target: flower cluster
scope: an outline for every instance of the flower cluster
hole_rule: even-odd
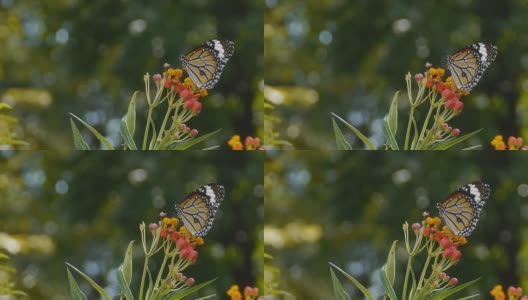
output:
[[[201,111],[202,105],[199,101],[199,98],[207,96],[207,91],[204,89],[198,89],[189,77],[186,77],[182,83],[181,79],[183,75],[183,70],[178,68],[174,69],[168,64],[164,64],[165,71],[163,75],[155,74],[153,78],[157,85],[163,84],[164,88],[178,93],[183,100],[183,109],[191,111],[194,115],[198,115]]]
[[[230,296],[230,300],[255,300],[253,299],[263,300],[265,296],[259,296],[259,289],[255,287],[255,288],[248,286],[245,287],[243,293],[244,298],[242,298],[242,294],[239,289],[239,285],[232,285],[228,291],[227,290],[227,295]]]
[[[522,137],[517,137],[511,136],[508,138],[507,145],[504,141],[502,135],[496,135],[492,141],[491,140],[491,144],[495,149],[496,150],[528,150],[528,145],[523,145],[523,141]]]
[[[403,226],[405,242],[410,261],[422,251],[426,250],[427,256],[420,278],[417,284],[413,283],[421,295],[426,295],[438,289],[447,289],[458,284],[458,279],[447,275],[446,271],[451,267],[459,262],[462,254],[458,247],[467,243],[467,241],[465,237],[455,235],[446,225],[441,228],[442,220],[438,217],[430,217],[428,213],[424,212],[422,222],[412,223],[411,228],[415,235],[414,245],[411,245],[407,222]],[[408,272],[404,284],[404,291],[407,288]]]
[[[453,82],[451,77],[448,77],[445,82],[441,81],[445,74],[445,70],[441,68],[434,68],[430,67],[426,72],[427,76],[426,87],[433,88],[440,93],[445,101],[445,108],[448,110],[453,110],[457,114],[461,113],[463,108],[463,104],[460,100],[461,96],[470,94],[468,91],[458,90]]]
[[[522,288],[520,287],[509,286],[507,290],[507,292],[508,300],[515,300],[519,299],[524,300],[528,300],[528,296],[526,295],[522,296]],[[494,297],[494,300],[506,300],[506,296],[503,290],[502,285],[497,285],[491,290],[490,294]]]
[[[171,218],[163,217],[161,222],[162,226],[160,231],[160,235],[162,238],[166,238],[173,242],[177,249],[179,249],[179,257],[184,260],[185,260],[190,264],[194,264],[198,256],[198,253],[195,249],[195,247],[205,244],[203,238],[199,237],[192,236],[186,228],[182,225],[178,230],[177,227],[179,220],[176,218]],[[149,225],[149,228],[154,234],[157,228],[157,224],[153,223]]]
[[[260,139],[257,137],[254,138],[250,136],[247,136],[244,142],[245,143],[242,143],[239,135],[233,135],[228,142],[228,144],[231,148],[233,150],[264,150],[263,146],[260,146]]]

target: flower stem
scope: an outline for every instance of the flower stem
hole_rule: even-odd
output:
[[[432,102],[425,120],[418,140],[418,144],[417,148],[419,148],[419,146],[423,146],[423,143],[424,135],[428,126],[429,121],[433,111],[435,107],[433,104]]]
[[[409,150],[408,145],[410,134],[410,133],[415,107],[414,105],[411,105],[411,108],[408,123],[404,148],[404,150]]]
[[[422,283],[425,276],[426,272],[428,268],[428,265],[431,259],[431,255],[428,255],[421,274],[420,279],[417,286],[417,289],[421,289],[422,287]]]
[[[162,140],[165,130],[166,124],[169,118],[170,114],[172,110],[172,102],[173,101],[169,100],[167,111],[162,124],[158,133],[157,142],[156,140],[155,148],[158,149],[159,145]]]
[[[142,300],[143,298],[143,294],[145,279],[147,271],[148,265],[148,261],[150,256],[146,255],[144,264],[142,278],[140,288],[139,296],[139,300]]]
[[[149,132],[151,121],[153,109],[154,109],[152,105],[149,105],[149,110],[148,115],[147,122],[145,130],[143,143],[142,148],[142,150],[147,150],[146,148]]]
[[[407,290],[408,280],[411,268],[412,255],[409,255],[408,261],[405,278],[404,283],[404,285],[402,295],[402,300],[405,300],[407,295],[406,294]]]

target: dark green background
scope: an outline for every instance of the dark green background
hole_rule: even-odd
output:
[[[144,91],[143,75],[161,73],[165,62],[181,67],[179,56],[205,41],[216,37],[235,41],[235,53],[226,66],[219,82],[202,101],[203,107],[201,114],[187,125],[203,134],[221,128],[222,132],[198,149],[218,145],[227,148],[226,143],[233,134],[259,136],[262,126],[262,94],[258,87],[263,78],[262,2],[234,0],[222,1],[109,1],[7,0],[0,2],[0,99],[14,105],[14,115],[20,118],[23,130],[20,137],[30,143],[32,149],[69,149],[73,147],[68,113],[73,113],[87,121],[112,140],[115,145],[120,145],[118,120],[126,113],[127,106],[134,91]],[[136,144],[142,136],[147,111],[146,100],[143,95],[138,101],[138,122]],[[159,127],[166,110],[162,107],[156,116]],[[95,147],[98,143],[87,131],[82,131]]]
[[[267,152],[265,164],[265,251],[274,257],[273,263],[281,269],[280,288],[293,293],[299,299],[326,299],[333,294],[328,262],[332,262],[350,273],[371,290],[379,293],[381,285],[377,271],[385,262],[393,240],[401,240],[397,254],[397,294],[401,296],[401,287],[405,270],[406,257],[403,245],[402,223],[420,222],[423,211],[428,211],[434,216],[438,215],[435,205],[461,186],[480,179],[491,184],[491,196],[484,207],[477,227],[468,239],[468,244],[460,247],[462,257],[459,264],[449,270],[448,274],[459,279],[460,284],[481,277],[480,281],[465,292],[457,295],[457,299],[470,294],[480,293],[480,299],[487,299],[491,289],[497,284],[526,287],[528,283],[528,246],[526,242],[528,211],[528,180],[526,176],[528,157],[522,153],[488,152],[461,152],[454,154],[417,153],[412,155],[392,152],[388,153],[303,151]],[[340,277],[354,300],[362,297],[349,281]],[[423,257],[414,261],[415,273],[424,261]],[[312,234],[319,229],[320,235]]]
[[[527,102],[526,97],[527,86],[528,54],[528,3],[523,0],[495,0],[473,1],[469,0],[423,1],[371,1],[293,0],[285,1],[267,0],[265,14],[265,80],[267,85],[282,92],[284,102],[271,112],[283,121],[275,127],[282,138],[291,142],[296,149],[323,149],[336,148],[330,113],[336,113],[356,126],[379,147],[384,144],[381,123],[397,90],[402,91],[400,106],[400,129],[406,129],[409,106],[405,93],[405,74],[423,73],[426,62],[445,68],[447,55],[470,44],[478,42],[492,42],[498,46],[498,55],[469,97],[463,97],[464,111],[449,124],[465,133],[484,128],[483,132],[464,144],[468,146],[481,144],[485,148],[491,148],[489,143],[496,134],[522,136],[526,139]],[[348,139],[355,149],[363,149],[365,145],[346,129]],[[397,138],[402,144],[405,130],[399,130]],[[406,23],[410,26],[405,31],[401,25]]]
[[[66,261],[89,274],[103,287],[111,286],[116,289],[115,272],[121,263],[128,244],[131,240],[136,240],[134,278],[138,279],[142,271],[143,259],[140,243],[139,223],[158,222],[161,210],[175,217],[174,205],[199,186],[213,182],[225,184],[226,197],[219,209],[212,228],[205,238],[205,245],[197,248],[199,255],[197,263],[184,271],[185,276],[194,277],[197,284],[217,277],[217,281],[202,291],[200,295],[216,294],[220,300],[226,298],[225,292],[232,284],[260,286],[262,281],[263,217],[263,152],[187,151],[177,156],[170,153],[130,153],[126,155],[109,153],[82,153],[58,158],[54,152],[0,152],[0,231],[15,239],[21,247],[13,253],[8,252],[12,257],[10,264],[17,269],[16,287],[28,293],[32,299],[70,299],[66,274]],[[96,299],[96,294],[80,276],[76,276],[81,288],[88,292],[88,299]],[[139,171],[146,174],[143,181],[134,180]],[[132,291],[139,291],[136,280]],[[159,265],[153,263],[151,267],[154,271]],[[3,247],[13,244],[4,242]],[[196,293],[188,299],[195,299]]]

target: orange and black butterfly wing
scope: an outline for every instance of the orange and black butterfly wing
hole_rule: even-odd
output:
[[[227,62],[234,52],[234,44],[232,41],[224,40],[212,40],[205,42],[185,55],[180,57],[182,62],[183,67],[187,72],[192,80],[198,88],[210,89],[214,87],[220,78],[221,73]]]
[[[490,188],[488,184],[481,182],[475,182],[466,185],[460,188],[449,196],[444,202],[436,204],[441,218],[442,217],[446,224],[454,234],[466,237],[475,229],[479,219],[479,215],[482,208],[489,197],[490,193]]]
[[[473,89],[478,83],[484,72],[487,68],[494,60],[497,54],[497,47],[491,44],[477,43],[460,50],[449,56],[448,55],[447,65],[454,83],[458,89],[469,91]]]
[[[202,236],[206,235],[212,226],[216,212],[225,195],[225,191],[223,185],[213,184],[209,184],[199,188],[190,194],[179,204],[175,207],[178,214],[185,226],[193,236]]]

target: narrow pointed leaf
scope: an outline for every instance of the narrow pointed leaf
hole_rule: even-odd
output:
[[[90,150],[90,148],[83,138],[74,121],[70,118],[70,122],[73,136],[75,150]]]
[[[129,286],[130,285],[132,277],[132,261],[133,247],[134,241],[131,241],[128,246],[127,251],[126,251],[122,267],[123,274],[126,282]]]
[[[434,144],[432,150],[446,150],[463,141],[466,140],[482,131],[484,129],[480,129],[458,137],[454,139],[439,143],[435,145]]]
[[[129,128],[127,125],[127,116],[125,116],[121,119],[120,124],[120,133],[123,140],[130,150],[137,150],[137,147],[133,139],[133,135],[129,132]]]
[[[73,300],[87,300],[87,298],[86,296],[79,287],[75,279],[67,267],[68,282],[69,282],[71,296]]]
[[[330,265],[339,271],[353,283],[369,300],[374,300],[374,298],[367,288],[365,287],[358,281],[353,277],[332,263],[329,263]]]
[[[130,289],[129,285],[126,281],[123,271],[122,267],[118,269],[117,276],[117,281],[122,293],[128,300],[134,300],[134,297]]]
[[[181,290],[170,292],[163,296],[163,300],[178,300],[184,298],[184,297],[189,295],[210,284],[216,280],[216,278],[206,282],[196,285],[182,291]]]
[[[126,125],[131,136],[133,137],[134,133],[135,133],[136,113],[136,98],[139,92],[137,90],[133,95],[129,104],[126,117]]]
[[[476,279],[471,281],[463,284],[461,284],[449,289],[436,292],[432,293],[428,298],[430,300],[440,300],[444,299],[465,288],[475,283],[481,279],[479,278]]]
[[[70,115],[80,122],[96,136],[96,138],[104,144],[108,150],[114,150],[113,146],[110,143],[107,139],[106,139],[94,128],[80,118],[75,115],[71,113],[70,114]]]
[[[399,148],[397,142],[393,133],[390,129],[389,127],[390,127],[388,119],[388,116],[386,116],[383,122],[383,133],[386,139],[388,144],[391,148],[393,150],[399,150]]]
[[[346,140],[341,131],[334,118],[332,118],[333,127],[336,138],[336,143],[338,151],[339,150],[352,150],[352,148],[350,144]]]
[[[96,289],[104,299],[108,300],[112,299],[110,297],[102,287],[98,285],[95,281],[78,269],[72,265],[68,263],[66,263],[67,265],[78,273],[90,283],[94,289]]]
[[[188,140],[181,142],[175,142],[171,144],[167,147],[167,150],[185,150],[196,144],[208,139],[216,134],[222,130],[223,129],[218,129],[218,130],[206,134],[190,140]]]
[[[380,278],[384,289],[386,294],[388,295],[391,300],[397,300],[397,298],[396,294],[388,277],[387,274],[386,266],[383,266],[380,272]]]
[[[397,131],[398,119],[398,104],[399,92],[401,91],[397,91],[394,96],[389,110],[388,117],[388,123],[390,131],[391,131],[393,136],[396,136]]]
[[[349,300],[351,299],[349,295],[346,292],[339,281],[332,268],[330,268],[332,283],[334,291],[334,295],[335,299],[340,300]]]
[[[356,128],[337,115],[333,113],[331,113],[333,116],[339,120],[344,124],[358,136],[367,146],[370,150],[374,150],[376,149],[373,143]]]
[[[395,255],[397,243],[397,240],[395,240],[392,245],[389,252],[386,264],[386,266],[385,270],[387,274],[387,277],[391,285],[393,285],[395,280],[395,276],[396,272],[395,273],[396,268],[395,259]]]

